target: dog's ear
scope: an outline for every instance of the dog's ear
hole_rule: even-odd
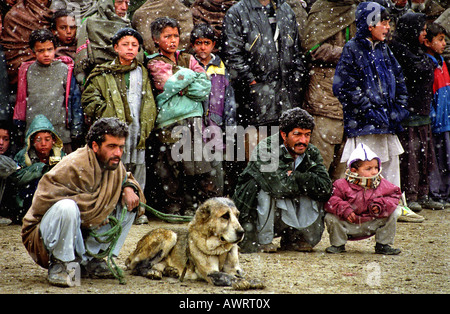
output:
[[[210,205],[208,202],[204,202],[197,210],[196,215],[199,219],[201,221],[205,221],[209,218],[211,214],[211,210]]]

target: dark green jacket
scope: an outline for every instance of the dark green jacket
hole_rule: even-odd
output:
[[[267,192],[271,197],[279,199],[284,198],[293,198],[302,195],[306,195],[315,200],[322,202],[327,201],[331,195],[332,183],[319,151],[314,145],[310,144],[307,149],[303,160],[293,172],[289,175],[286,173],[294,168],[294,158],[289,154],[284,145],[277,145],[278,151],[271,149],[272,143],[278,136],[281,144],[282,140],[278,133],[261,141],[257,146],[248,165],[239,177],[233,199],[237,207],[241,212],[240,217],[241,223],[255,223],[256,219],[257,195],[261,189]],[[269,166],[271,162],[275,167],[274,171],[265,171],[264,166]],[[276,165],[276,158],[278,158],[278,165]]]

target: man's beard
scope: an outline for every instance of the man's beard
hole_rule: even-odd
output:
[[[110,164],[110,161],[117,158],[109,158],[106,163],[100,160],[99,161],[100,166],[105,170],[113,170],[117,169],[120,163],[120,158],[119,161],[117,164]]]

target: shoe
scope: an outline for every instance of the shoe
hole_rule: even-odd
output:
[[[84,278],[88,278],[109,279],[113,279],[115,278],[113,274],[109,268],[105,260],[93,258],[93,259],[89,261],[86,265],[81,265],[81,277]]]
[[[10,225],[12,222],[12,220],[8,218],[6,218],[0,217],[0,225],[7,226],[5,225]]]
[[[444,204],[433,200],[427,197],[425,197],[421,199],[417,202],[424,208],[436,210],[443,210],[444,208]]]
[[[148,224],[148,219],[146,215],[142,215],[140,216],[135,218],[134,225],[137,225]]]
[[[392,248],[391,246],[387,244],[385,245],[378,243],[377,242],[375,248],[375,252],[376,254],[391,255],[397,255],[401,253],[401,250],[399,249]]]
[[[409,208],[405,206],[402,206],[402,212],[400,216],[398,217],[397,221],[402,222],[407,222],[420,223],[424,221],[425,219],[424,217],[415,213]]]
[[[50,284],[55,286],[62,287],[72,287],[75,285],[72,279],[71,273],[69,271],[67,267],[67,263],[61,261],[51,256],[48,271],[48,280]]]
[[[281,244],[281,250],[290,251],[307,252],[311,252],[313,251],[313,247],[308,243],[303,241],[289,242],[282,241]]]
[[[275,244],[271,243],[267,243],[269,244],[265,244],[259,245],[259,251],[263,253],[276,253],[278,248]]]
[[[421,205],[416,201],[411,201],[413,202],[408,203],[408,208],[413,211],[415,212],[419,212],[423,209]]]
[[[345,244],[340,246],[335,246],[333,245],[325,249],[326,252],[329,253],[335,254],[340,253],[346,252],[345,248]]]

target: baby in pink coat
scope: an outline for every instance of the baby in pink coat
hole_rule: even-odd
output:
[[[399,204],[402,194],[400,188],[389,182],[381,176],[381,162],[377,155],[366,145],[360,144],[352,153],[347,164],[348,168],[343,179],[336,180],[333,185],[333,194],[325,206],[326,215],[325,220],[330,237],[331,246],[325,250],[329,253],[344,253],[347,240],[359,240],[375,235],[376,244],[375,252],[379,254],[392,255],[400,254],[401,250],[392,248],[396,227],[396,222],[401,213],[401,208]]]

